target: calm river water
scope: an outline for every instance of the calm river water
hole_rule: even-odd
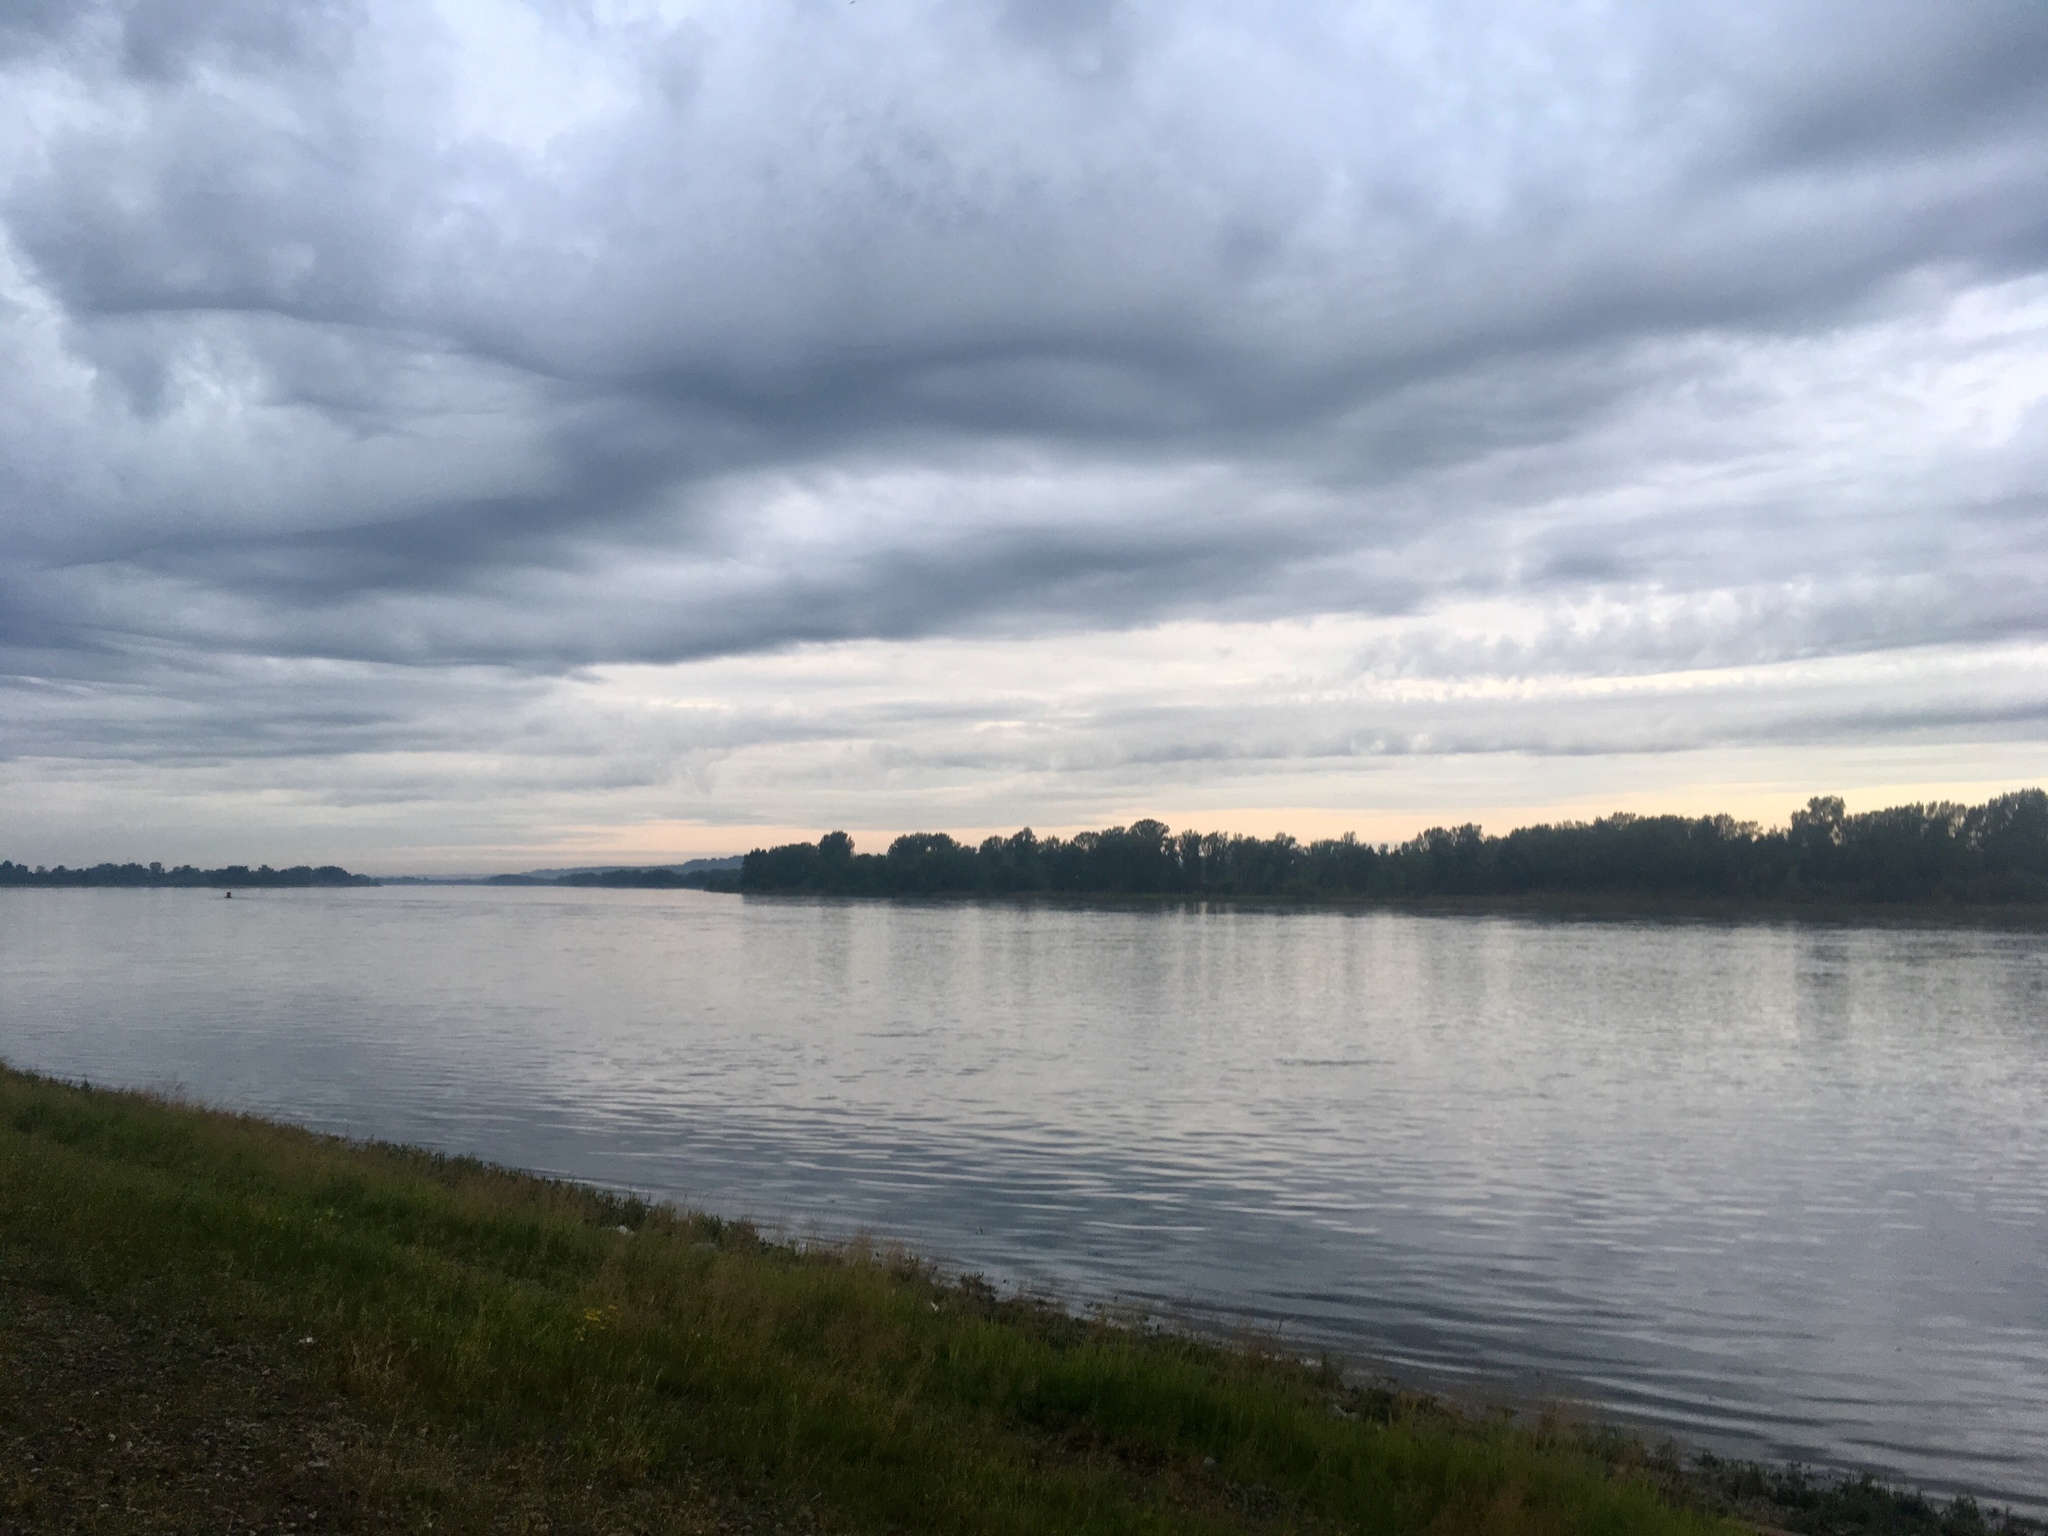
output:
[[[1005,1281],[1245,1322],[1434,1382],[1583,1399],[1725,1453],[1861,1467],[2048,1511],[2048,936],[1988,931],[1219,910],[828,903],[663,893],[387,887],[337,892],[31,891],[0,894],[0,1059],[64,1077],[166,1087],[330,1130],[410,1141],[672,1198],[803,1234],[869,1230]]]

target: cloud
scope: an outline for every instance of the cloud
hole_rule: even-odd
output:
[[[299,6],[139,3],[10,8],[0,30],[0,660],[9,757],[58,763],[305,757],[347,798],[366,754],[420,754],[509,751],[595,667],[701,668],[854,645],[1013,646],[1049,665],[1044,720],[1093,718],[1088,751],[1130,762],[1223,762],[1225,737],[1289,761],[1329,731],[1238,699],[1157,746],[1147,704],[1099,715],[1076,704],[1070,657],[1187,624],[1393,623],[1375,665],[1454,680],[1612,679],[2033,646],[2048,614],[2048,22],[2037,5],[1565,6],[1523,16],[1470,5],[820,4],[804,0],[593,7],[510,0]],[[1345,735],[1541,755],[1776,741],[1811,700],[1789,684],[1780,702],[1662,735],[1590,694],[1550,697],[1554,730],[1509,729],[1469,698],[1421,726],[1370,700]],[[1922,728],[2008,734],[2033,706],[1969,691],[1820,715],[1872,742]],[[643,751],[585,739],[590,781],[661,780],[740,748],[696,717]],[[868,741],[925,762],[958,700],[852,728],[812,701],[797,736]],[[1512,638],[1471,628],[1474,603],[1521,615]],[[1127,656],[1139,697],[1159,661]]]

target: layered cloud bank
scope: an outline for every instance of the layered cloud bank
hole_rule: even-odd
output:
[[[1808,791],[1970,793],[2041,777],[2048,700],[2048,14],[2035,4],[1557,7],[1542,18],[1473,5],[803,4],[297,6],[139,3],[16,7],[0,23],[0,757],[13,857],[316,858],[487,868],[541,849],[725,851],[788,828],[1077,826],[1150,811],[1222,824],[1398,833],[1431,816],[1522,816],[1635,802],[1780,815]]]

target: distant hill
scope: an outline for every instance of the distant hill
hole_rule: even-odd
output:
[[[542,868],[522,872],[522,877],[546,881],[561,881],[572,877],[602,874],[622,874],[640,870],[666,870],[681,874],[691,874],[700,871],[737,871],[742,865],[743,855],[733,855],[711,858],[699,858],[678,862],[639,865],[605,864],[559,868]]]
[[[695,859],[667,865],[633,866],[592,866],[563,870],[537,870],[525,873],[488,877],[480,883],[498,886],[556,886],[643,889],[713,889],[736,890],[742,859],[739,855],[712,859]]]

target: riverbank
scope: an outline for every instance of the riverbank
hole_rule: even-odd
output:
[[[1712,1466],[1688,1468],[1617,1433],[1463,1413],[1425,1397],[1346,1382],[1336,1368],[1081,1318],[886,1254],[806,1251],[762,1241],[751,1228],[405,1148],[347,1143],[272,1123],[0,1071],[0,1531],[302,1529],[321,1530],[1264,1531],[1731,1532],[1747,1521],[1798,1530],[1967,1531],[1986,1527],[1974,1510]]]

